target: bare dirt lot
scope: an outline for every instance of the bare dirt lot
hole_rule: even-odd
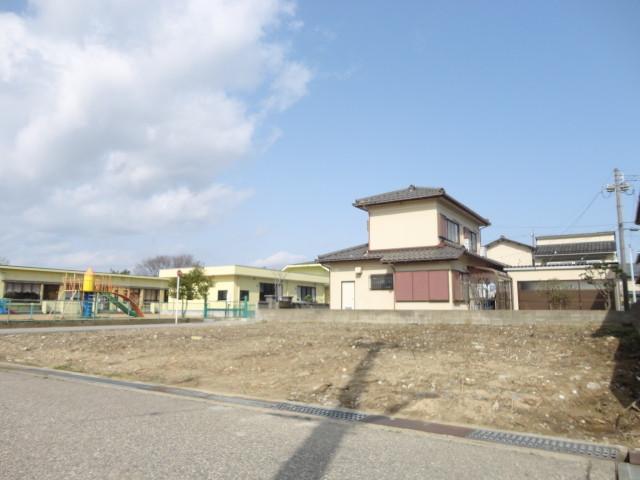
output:
[[[289,400],[344,407],[418,419],[470,424],[640,447],[640,411],[634,401],[640,398],[640,337],[632,327],[577,327],[545,326],[516,327],[460,326],[281,323],[262,323],[227,327],[169,329],[0,336],[0,361],[27,364],[277,400]]]

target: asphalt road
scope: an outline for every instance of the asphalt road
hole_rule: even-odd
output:
[[[92,384],[0,369],[0,478],[5,479],[235,479],[485,479],[615,479],[615,468],[612,462],[594,461],[581,457],[545,453],[376,426],[314,419],[259,409],[246,408],[160,394]]]

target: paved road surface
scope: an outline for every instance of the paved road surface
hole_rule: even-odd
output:
[[[312,419],[258,409],[250,409],[166,395],[91,384],[0,369],[0,478],[5,479],[206,479],[471,479],[615,479],[613,463],[472,442],[406,430],[396,430],[376,426]]]

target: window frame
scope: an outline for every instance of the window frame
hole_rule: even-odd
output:
[[[387,273],[383,274],[371,274],[370,277],[369,286],[370,290],[377,291],[385,291],[394,290],[394,277],[393,273]],[[382,284],[378,286],[374,286],[374,280],[381,280]]]
[[[459,244],[460,242],[460,224],[449,218],[444,215],[445,225],[445,239],[451,242]],[[456,237],[455,239],[452,239],[449,234],[450,234],[450,227],[455,227]]]
[[[298,291],[299,301],[304,302],[307,295],[310,295],[312,298],[312,302],[315,302],[317,297],[316,287],[314,286],[299,285],[298,287]],[[309,292],[305,294],[304,292]]]
[[[217,301],[227,301],[228,295],[228,290],[224,289],[226,290],[218,290],[217,293]]]

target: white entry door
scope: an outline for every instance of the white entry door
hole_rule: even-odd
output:
[[[341,283],[341,295],[342,309],[355,309],[355,285],[353,281],[346,281]]]

